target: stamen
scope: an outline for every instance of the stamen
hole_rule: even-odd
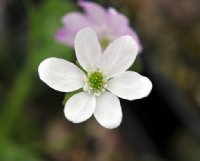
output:
[[[111,40],[109,38],[105,37],[104,37],[100,40],[100,44],[103,49],[106,49],[109,44],[110,44]]]
[[[105,79],[103,73],[99,70],[92,72],[88,74],[87,82],[85,83],[84,90],[87,91],[89,92],[87,93],[93,93],[93,94],[98,96],[102,93],[101,92],[105,91],[105,85],[106,87]]]

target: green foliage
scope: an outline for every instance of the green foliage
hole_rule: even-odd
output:
[[[19,146],[12,143],[5,142],[1,142],[0,145],[0,160],[3,161],[44,161],[37,156],[26,149],[23,148]]]
[[[15,135],[13,132],[14,127],[16,127],[19,121],[23,121],[24,109],[29,101],[33,101],[36,96],[40,94],[37,90],[35,95],[33,91],[37,89],[39,81],[38,76],[38,66],[44,58],[53,57],[60,57],[72,61],[76,58],[73,50],[65,45],[59,43],[55,41],[54,35],[61,25],[60,20],[62,16],[68,12],[76,9],[75,5],[68,1],[64,0],[46,0],[38,6],[34,6],[33,4],[29,3],[31,1],[25,1],[28,12],[28,40],[27,55],[26,60],[21,69],[14,80],[11,89],[8,93],[7,97],[4,101],[2,107],[2,111],[0,121],[1,126],[0,139],[0,160],[5,161],[42,161],[38,157],[31,153],[30,150],[25,147],[25,145],[21,145],[15,144],[13,140],[10,139],[10,136]],[[30,144],[35,141],[30,139]],[[18,135],[21,133],[24,133],[24,131],[20,131]],[[5,142],[1,143],[3,139]],[[26,133],[30,133],[27,130]]]
[[[69,60],[73,60],[74,58],[74,53],[71,48],[70,48],[65,45],[56,42],[54,35],[61,25],[60,20],[63,15],[70,11],[74,10],[75,6],[70,3],[62,0],[58,1],[46,0],[42,6],[36,7],[31,7],[30,10],[29,16],[30,16],[29,20],[30,20],[29,24],[30,28],[29,33],[29,52],[28,66],[30,70],[35,71],[35,69],[37,69],[39,63],[43,60],[48,57],[54,56],[55,57],[62,57]]]
[[[142,67],[142,63],[140,58],[139,55],[138,55],[131,67],[130,66],[129,70],[137,72],[141,72],[143,70]]]

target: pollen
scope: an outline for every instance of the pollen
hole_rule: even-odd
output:
[[[103,49],[106,49],[107,47],[110,43],[111,42],[109,38],[105,37],[100,40],[100,44]]]
[[[97,71],[92,72],[88,74],[87,82],[85,88],[85,90],[96,95],[100,95],[103,90],[104,92],[106,84],[105,81],[104,75],[101,71],[97,70]]]

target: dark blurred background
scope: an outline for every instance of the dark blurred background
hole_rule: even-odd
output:
[[[138,34],[143,46],[143,51],[138,57],[133,69],[151,79],[153,83],[153,89],[149,97],[131,102],[122,99],[123,121],[120,127],[114,130],[107,130],[100,126],[94,118],[80,124],[72,124],[64,118],[62,102],[65,95],[51,89],[39,80],[37,69],[40,62],[46,58],[53,56],[75,61],[74,50],[57,42],[54,37],[55,33],[61,26],[60,20],[63,15],[72,11],[81,11],[75,0],[0,0],[0,161],[200,161],[200,155],[200,0],[97,0],[96,2],[106,7],[113,7],[129,17],[131,25]]]

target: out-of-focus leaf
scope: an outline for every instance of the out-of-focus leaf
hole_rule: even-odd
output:
[[[129,69],[129,70],[133,71],[140,72],[143,70],[142,67],[142,63],[140,57],[138,56],[134,62]]]
[[[5,142],[1,142],[0,147],[0,160],[3,161],[44,161],[37,156],[26,149],[23,148],[12,143]]]
[[[16,121],[19,116],[23,114],[23,108],[29,99],[33,99],[33,90],[37,87],[37,83],[36,78],[38,78],[38,66],[40,62],[46,58],[51,57],[59,57],[64,58],[69,60],[73,60],[75,56],[73,50],[65,45],[63,45],[57,42],[54,37],[55,33],[59,28],[61,26],[60,21],[61,17],[66,13],[70,11],[75,10],[75,5],[68,1],[60,0],[55,1],[51,0],[46,0],[40,5],[36,7],[36,6],[28,4],[27,6],[29,11],[28,15],[29,25],[28,37],[29,37],[28,41],[27,54],[26,62],[22,68],[19,72],[13,85],[13,89],[9,93],[8,97],[3,105],[3,118],[1,118],[4,125],[5,129],[1,129],[6,136],[10,132]]]
[[[38,7],[34,7],[30,8],[30,14],[29,12],[30,20],[29,25],[30,29],[29,32],[29,48],[28,46],[29,58],[27,64],[30,68],[30,70],[31,70],[35,71],[40,62],[44,59],[48,57],[59,57],[64,58],[70,60],[74,60],[75,55],[73,50],[65,45],[60,43],[55,40],[55,36],[56,30],[57,32],[61,25],[60,19],[67,13],[76,10],[76,6],[68,1],[60,0],[56,1],[50,0],[46,0],[42,5]]]
[[[200,147],[199,140],[195,137],[189,133],[185,131],[179,131],[179,132],[173,139],[171,143],[171,146],[169,146],[173,148],[169,150],[172,155],[175,156],[177,160],[186,161],[199,161],[200,159]]]

